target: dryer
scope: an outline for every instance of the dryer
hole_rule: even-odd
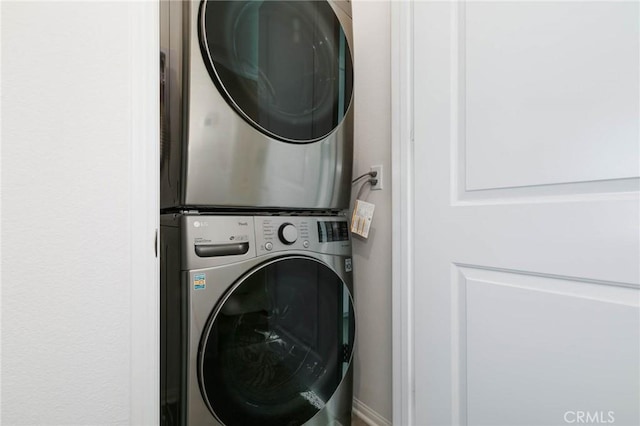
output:
[[[342,210],[348,208],[351,187],[353,150],[353,111],[352,26],[350,1],[305,0],[283,1],[210,1],[161,2],[161,51],[164,56],[162,75],[163,140],[161,146],[161,207],[166,210],[188,206],[201,210],[227,208],[233,209]]]
[[[355,331],[355,319],[352,294],[351,249],[346,218],[331,216],[240,216],[171,214],[162,216],[161,237],[161,307],[161,425],[262,425],[266,426],[327,425],[349,425],[351,417],[353,376],[352,360]]]

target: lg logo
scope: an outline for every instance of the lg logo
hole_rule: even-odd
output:
[[[207,227],[209,223],[205,222],[196,221],[192,224],[197,228],[202,227]]]
[[[605,413],[604,411],[596,411],[592,412],[586,411],[567,411],[564,415],[564,421],[569,424],[610,424],[615,423],[615,414],[612,410]]]

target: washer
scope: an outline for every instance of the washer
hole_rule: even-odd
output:
[[[239,216],[174,214],[162,216],[161,237],[161,369],[161,424],[166,425],[261,425],[266,426],[325,425],[351,425],[353,374],[352,359],[355,331],[355,318],[352,294],[351,246],[345,217],[332,216]]]
[[[353,152],[353,111],[352,26],[350,2],[305,0],[285,1],[211,1],[161,2],[161,78],[163,138],[161,145],[161,207],[167,211],[186,206],[207,210],[223,208],[338,211],[348,208],[351,187]]]

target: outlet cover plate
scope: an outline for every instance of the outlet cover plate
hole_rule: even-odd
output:
[[[376,177],[371,179],[377,179],[377,181],[376,185],[371,184],[371,190],[382,190],[383,188],[383,166],[381,165],[374,165],[376,166],[371,166],[370,171],[376,171],[377,173]]]

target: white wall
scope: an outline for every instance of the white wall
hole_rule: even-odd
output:
[[[147,102],[138,95],[145,90],[157,91],[157,73],[144,76],[150,86],[138,77],[141,63],[149,59],[157,71],[157,49],[154,53],[144,41],[157,42],[157,35],[144,17],[158,21],[154,6],[121,2],[2,2],[1,30],[2,50],[2,424],[11,425],[153,424],[157,402],[157,353],[154,308],[156,281],[141,279],[137,254],[144,245],[144,256],[153,269],[153,235],[140,233],[140,215],[150,216],[143,206],[153,206],[157,191],[141,197],[150,171],[139,167],[146,162],[136,155],[156,152],[141,144],[157,142],[157,137],[146,140],[138,124],[157,115],[152,96]],[[146,289],[149,302],[140,303],[140,289]],[[151,367],[139,368],[141,357]],[[148,112],[140,110],[150,104]]]
[[[384,189],[380,191],[369,191],[368,186],[362,192],[362,198],[376,205],[372,226],[368,240],[353,238],[354,270],[357,323],[357,338],[355,358],[355,387],[356,409],[379,425],[392,418],[391,333],[391,153],[390,145],[391,131],[390,29],[391,17],[390,1],[353,1],[355,81],[355,148],[354,175],[359,175],[368,171],[371,165],[382,164],[384,169]],[[361,184],[353,186],[353,198],[357,193]]]

